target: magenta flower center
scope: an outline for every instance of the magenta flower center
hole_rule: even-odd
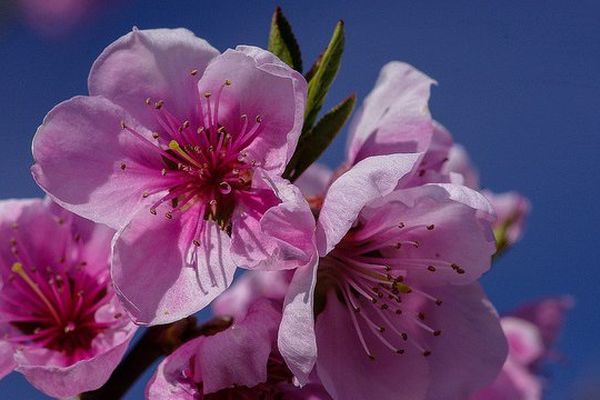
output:
[[[61,352],[70,357],[80,358],[91,352],[93,338],[112,324],[95,321],[95,312],[109,301],[106,276],[95,276],[87,272],[87,264],[83,257],[81,238],[77,235],[71,238],[63,254],[54,262],[39,266],[32,262],[36,249],[28,249],[18,236],[18,228],[15,226],[15,235],[10,242],[10,250],[14,259],[8,276],[0,293],[0,309],[12,328],[5,334],[7,340],[20,345],[31,347],[41,347]]]
[[[402,223],[391,226],[387,220],[382,224],[372,223],[352,228],[334,250],[321,260],[319,280],[320,291],[334,286],[341,301],[345,303],[362,347],[369,358],[375,359],[375,354],[370,350],[365,329],[371,337],[375,337],[390,350],[398,354],[404,354],[407,345],[413,346],[426,357],[432,353],[426,344],[430,342],[429,337],[439,337],[442,332],[441,327],[432,325],[429,321],[427,309],[431,310],[431,306],[442,306],[443,300],[428,294],[411,273],[417,271],[434,274],[442,268],[450,269],[453,273],[462,274],[466,271],[460,266],[445,260],[437,252],[434,259],[419,254],[419,248],[426,244],[428,231],[435,229],[435,224],[409,226]]]
[[[142,141],[145,147],[160,154],[164,164],[162,169],[156,173],[156,178],[142,195],[146,197],[158,193],[163,195],[148,209],[155,216],[163,206],[165,218],[172,219],[175,213],[180,213],[193,209],[200,219],[216,221],[223,229],[227,228],[236,205],[242,202],[260,207],[264,200],[264,190],[251,189],[251,183],[254,167],[260,165],[259,161],[251,158],[247,149],[261,132],[262,115],[249,116],[245,114],[239,116],[240,121],[231,121],[227,118],[231,124],[222,124],[220,119],[221,93],[233,83],[227,79],[214,96],[210,91],[199,96],[195,114],[189,119],[182,121],[169,112],[166,104],[162,101],[152,103],[151,99],[146,99],[146,103],[154,109],[161,129],[153,133],[153,141],[148,139],[124,123],[121,126]],[[235,131],[228,131],[225,125],[236,126]],[[126,172],[129,168],[124,162],[120,168]]]

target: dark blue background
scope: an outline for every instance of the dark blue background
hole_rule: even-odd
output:
[[[594,1],[562,2],[506,2],[489,5],[460,2],[391,2],[371,1],[280,2],[293,25],[303,49],[307,67],[327,42],[335,20],[344,18],[347,30],[347,46],[342,68],[329,97],[329,106],[354,90],[362,100],[371,88],[382,65],[392,59],[408,61],[439,81],[431,100],[432,114],[452,131],[457,141],[464,143],[481,172],[483,184],[497,191],[518,190],[529,196],[534,206],[527,233],[520,244],[499,261],[483,281],[492,300],[500,310],[507,310],[532,297],[570,293],[578,303],[570,315],[560,346],[567,359],[550,371],[549,399],[572,398],[600,374],[600,347],[596,345],[600,324],[598,284],[600,280],[598,230],[600,220],[598,174],[600,143],[600,5]],[[86,21],[69,35],[59,38],[44,38],[12,19],[0,32],[0,198],[41,196],[29,173],[31,137],[47,111],[57,103],[72,96],[86,93],[86,78],[92,62],[105,46],[130,30],[133,25],[143,28],[186,26],[221,50],[240,44],[265,46],[271,15],[276,3],[267,1],[124,1]],[[0,382],[1,399],[31,399],[44,398],[29,387],[21,376],[14,373]],[[342,160],[344,135],[340,136],[323,160],[333,166]],[[142,398],[145,379],[126,398]]]

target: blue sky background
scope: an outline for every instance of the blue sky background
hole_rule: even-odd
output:
[[[525,238],[493,267],[482,282],[499,310],[506,311],[533,297],[572,293],[578,304],[569,317],[560,345],[566,360],[550,369],[548,399],[573,399],[600,379],[599,313],[600,251],[598,228],[600,221],[598,169],[600,146],[600,4],[592,1],[497,2],[493,5],[480,2],[478,8],[469,2],[302,1],[121,1],[60,38],[42,37],[14,18],[3,20],[0,33],[0,198],[41,196],[29,173],[31,138],[47,111],[64,99],[86,92],[86,79],[91,64],[103,48],[136,25],[141,28],[186,26],[221,50],[240,44],[266,45],[271,14],[277,3],[283,6],[303,49],[305,66],[309,65],[328,41],[334,23],[341,18],[346,21],[347,45],[342,67],[328,99],[329,105],[354,91],[361,99],[369,92],[384,62],[403,59],[435,78],[440,84],[434,88],[430,107],[434,116],[452,131],[457,142],[464,143],[481,173],[483,184],[496,191],[519,190],[530,198],[534,208]],[[7,400],[45,399],[15,373],[0,382],[0,397]],[[322,160],[333,167],[342,160],[345,134],[340,136]],[[132,390],[126,399],[141,399],[146,378]],[[581,395],[581,399],[599,398]]]

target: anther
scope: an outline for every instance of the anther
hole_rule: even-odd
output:
[[[426,230],[432,230],[436,227],[434,226],[436,225],[432,224],[430,226],[429,224],[426,228],[428,229]]]
[[[120,169],[124,171],[126,169],[126,165],[123,161],[120,165]]]
[[[195,238],[192,242],[194,246],[199,247],[200,247],[200,242],[196,239]]]
[[[172,219],[173,217],[172,213],[169,211],[165,213],[165,217],[168,219]]]
[[[425,314],[423,312],[419,312],[418,314],[418,318],[423,321],[424,319],[425,321]]]
[[[225,86],[231,86],[232,82],[230,81],[232,80],[226,79],[224,83]]]
[[[435,330],[433,333],[434,337],[435,335],[436,337],[441,335],[441,330]]]
[[[401,336],[404,341],[407,341],[408,340],[408,336],[407,333],[402,333]]]
[[[261,123],[263,119],[261,115],[257,115],[255,119],[257,123]]]
[[[144,198],[148,198],[149,197],[149,193],[145,192],[142,194],[143,199]]]
[[[161,171],[161,175],[164,176],[166,176],[167,172],[165,168],[164,167]]]
[[[150,105],[151,103],[151,99],[152,98],[148,97],[144,100],[144,102],[146,105]]]
[[[402,222],[401,221],[398,225],[398,229],[399,228],[401,229],[405,227],[405,224]]]
[[[154,105],[154,108],[158,110],[159,110],[163,107],[164,103],[164,101],[162,100],[157,101]]]
[[[192,69],[190,73],[192,76],[196,76],[198,73],[198,69]]]
[[[431,351],[427,350],[426,349],[423,353],[423,356],[426,357],[430,356],[432,354]]]
[[[152,136],[154,139],[158,139],[160,138],[160,134],[156,132],[155,131],[152,135]]]
[[[397,349],[396,352],[398,354],[404,354],[405,351],[402,349]]]
[[[152,208],[149,210],[152,215],[157,215],[157,212],[155,208]]]
[[[125,121],[121,120],[120,123],[121,130],[122,129],[126,129],[127,127]]]
[[[204,93],[204,97],[207,98],[209,98],[211,96],[211,92],[209,91],[208,91]]]
[[[435,272],[436,270],[436,269],[433,265],[429,265],[427,268],[428,271]]]

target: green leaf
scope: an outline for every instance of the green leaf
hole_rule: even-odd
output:
[[[280,58],[284,62],[297,71],[301,73],[302,71],[302,61],[300,48],[292,31],[290,24],[283,14],[281,8],[277,7],[273,15],[268,45],[268,50]]]
[[[305,74],[305,78],[307,82],[310,82],[314,76],[319,67],[320,67],[323,56],[324,53],[321,53],[317,58],[311,67],[309,71]]]
[[[304,129],[305,132],[311,129],[323,104],[326,95],[339,69],[344,48],[345,39],[344,38],[344,25],[343,21],[339,21],[336,26],[329,44],[321,58],[317,63],[316,70],[309,81],[306,105]]]
[[[318,158],[329,145],[342,128],[349,117],[354,107],[357,95],[353,94],[337,105],[331,110],[309,131],[300,138],[298,146],[289,163],[283,176],[293,182]]]

